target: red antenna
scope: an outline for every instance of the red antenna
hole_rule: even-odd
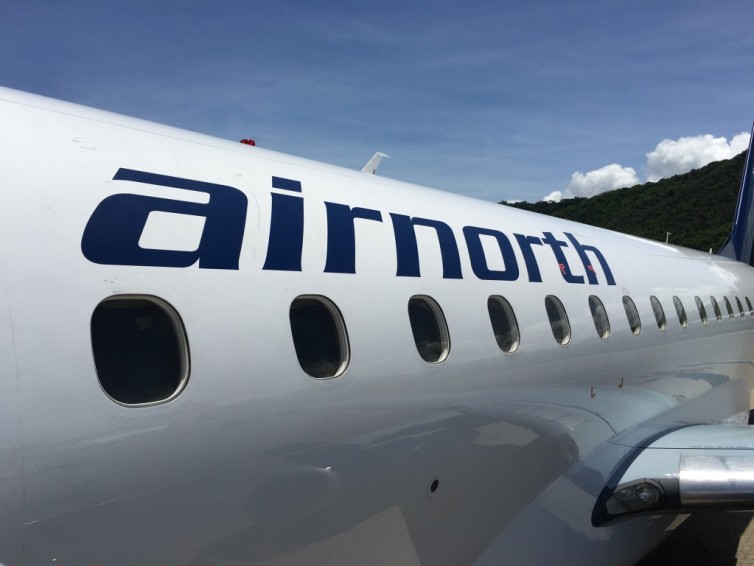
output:
[[[256,144],[254,140],[252,139],[244,139],[240,140],[240,143],[252,146],[256,146]]]

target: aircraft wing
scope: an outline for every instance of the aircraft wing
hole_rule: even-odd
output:
[[[633,455],[614,474],[615,482],[605,488],[598,501],[593,514],[593,525],[599,526],[612,520],[642,512],[656,513],[666,511],[675,513],[700,509],[713,510],[754,509],[754,427],[743,425],[721,424],[717,425],[696,425],[680,428],[650,442],[640,444]]]

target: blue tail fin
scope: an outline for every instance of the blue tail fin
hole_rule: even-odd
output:
[[[719,252],[719,254],[754,266],[754,208],[754,186],[752,182],[754,162],[752,155],[752,148],[754,144],[754,125],[753,127],[745,162],[745,166],[739,193],[736,211],[732,230]]]

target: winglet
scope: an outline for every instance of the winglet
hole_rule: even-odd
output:
[[[361,171],[370,174],[375,174],[378,167],[383,157],[390,157],[382,152],[376,152],[373,156],[362,169]]]
[[[753,127],[745,162],[745,166],[738,198],[737,206],[732,230],[719,252],[719,254],[754,266],[754,257],[752,253],[754,249],[754,183],[752,182],[754,163],[752,156],[752,148],[754,144],[754,125]]]

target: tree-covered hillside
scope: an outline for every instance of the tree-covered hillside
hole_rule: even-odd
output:
[[[557,203],[519,203],[508,205],[520,208],[661,241],[665,240],[666,232],[671,232],[670,243],[706,251],[717,251],[723,243],[731,228],[745,157],[743,153],[731,159],[712,163],[702,168],[653,183],[644,184],[600,194],[590,198],[579,198],[567,199]]]

